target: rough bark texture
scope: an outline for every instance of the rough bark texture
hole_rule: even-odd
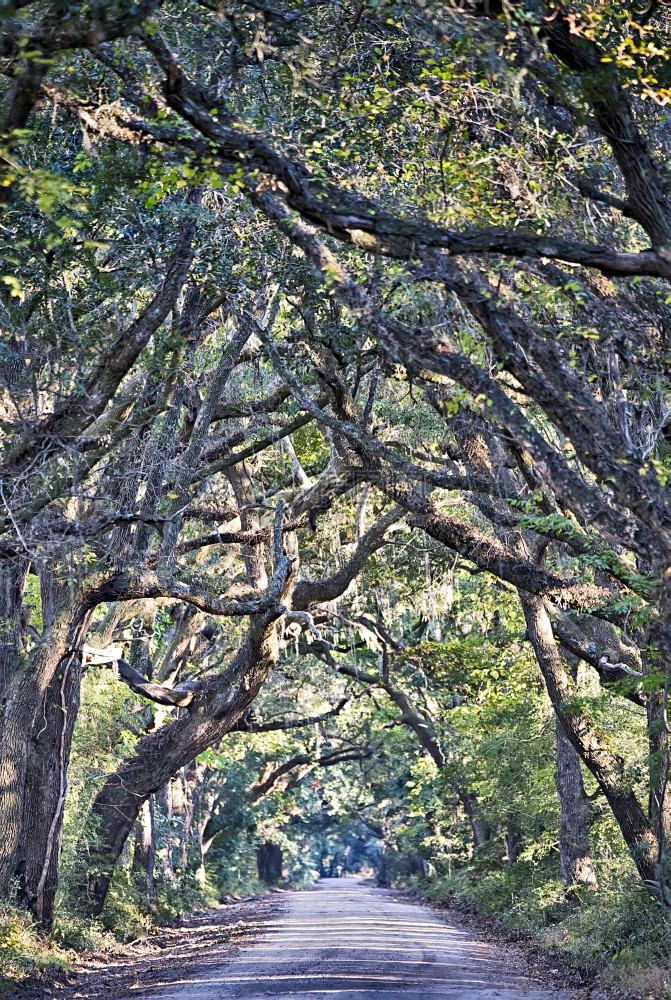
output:
[[[85,595],[75,609],[62,597],[52,624],[47,625],[35,647],[26,655],[18,645],[12,657],[9,643],[5,644],[3,651],[2,715],[0,719],[0,894],[7,894],[10,885],[17,872],[17,852],[22,834],[27,767],[31,736],[42,712],[48,690],[55,676],[67,669],[73,650],[80,646],[91,618]],[[76,709],[57,739],[59,759],[43,765],[61,776],[50,786],[56,797],[46,807],[55,824],[50,820],[42,846],[50,852],[60,841],[60,826],[63,810],[57,815],[56,807],[61,795],[61,779],[67,783],[67,753]],[[38,843],[43,835],[26,828],[23,834],[29,844]],[[20,600],[13,610],[19,621],[22,614]],[[4,598],[14,599],[13,593],[5,589]],[[49,858],[43,857],[51,866],[53,859]],[[81,654],[73,654],[78,660]]]
[[[659,884],[658,845],[656,834],[637,798],[626,774],[625,762],[609,748],[607,742],[588,715],[571,705],[576,693],[574,684],[564,666],[553,636],[551,621],[543,600],[529,595],[521,595],[528,633],[555,712],[568,738],[587,767],[595,777],[611,808],[641,878],[653,891],[658,892],[666,906],[668,893],[665,885]]]
[[[591,858],[589,839],[590,817],[590,804],[584,788],[579,756],[564,730],[562,723],[556,719],[557,790],[560,807],[559,840],[560,864],[563,883],[568,890],[575,887],[596,888],[597,882]]]
[[[21,649],[21,609],[23,590],[28,568],[26,560],[5,559],[0,562],[0,684],[2,715],[0,719],[0,894],[6,893],[13,874],[14,854],[20,833],[22,800],[25,777],[26,734],[30,731],[34,702],[26,705],[26,699],[20,698],[23,675]]]
[[[485,820],[480,810],[476,796],[471,793],[462,785],[455,780],[454,785],[455,792],[459,799],[470,822],[474,843],[476,848],[484,846],[489,841],[489,834]]]
[[[650,755],[650,786],[649,815],[660,842],[659,867],[663,864],[663,850],[671,841],[671,786],[669,780],[669,750],[670,746],[668,712],[669,687],[671,676],[671,642],[667,625],[671,618],[671,581],[666,568],[663,573],[657,596],[658,618],[651,623],[648,632],[647,667],[657,671],[664,677],[663,687],[649,693],[647,701],[648,731]]]
[[[154,903],[156,898],[154,876],[156,856],[156,850],[153,796],[151,796],[141,805],[136,826],[136,836],[133,857],[133,872],[136,885],[145,893],[150,904]]]
[[[30,910],[42,925],[49,928],[53,921],[55,897],[58,884],[62,837],[63,812],[68,785],[68,766],[73,731],[80,703],[81,657],[71,655],[62,661],[47,690],[40,711],[36,714],[28,753],[21,836],[16,856],[15,870],[18,881],[18,902]]]
[[[646,705],[650,756],[650,775],[649,816],[654,828],[664,844],[667,845],[671,839],[671,790],[669,786],[669,736],[666,717],[667,713],[665,705],[666,699],[665,690],[661,689],[649,693]]]
[[[590,851],[589,837],[591,821],[591,806],[584,787],[579,755],[566,734],[560,720],[555,718],[557,771],[556,784],[560,810],[559,838],[560,867],[564,886],[569,890],[576,888],[596,888],[597,882]],[[572,681],[577,682],[579,661],[577,657],[562,651],[564,659],[569,668]]]
[[[259,616],[252,621],[246,640],[228,671],[219,679],[215,690],[208,689],[207,695],[196,700],[188,715],[146,736],[139,742],[134,755],[123,762],[117,771],[110,776],[96,798],[88,820],[80,859],[86,870],[84,889],[92,914],[101,913],[115,866],[144,801],[168,782],[179,770],[220,739],[235,726],[255,697],[277,656],[277,614]]]
[[[519,857],[521,846],[521,837],[520,832],[514,821],[510,821],[506,827],[504,834],[504,840],[506,852],[507,863],[508,867],[513,867],[516,863]]]

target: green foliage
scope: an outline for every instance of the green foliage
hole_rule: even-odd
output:
[[[586,894],[580,905],[567,914],[561,924],[549,930],[542,939],[548,947],[556,947],[578,965],[601,969],[615,964],[616,970],[640,966],[648,962],[667,959],[671,950],[671,934],[667,923],[660,918],[660,904],[628,875],[624,866],[613,866],[607,874],[601,890]]]
[[[218,897],[195,880],[193,872],[184,872],[172,879],[167,879],[159,874],[156,878],[156,898],[148,903],[146,891],[138,881],[136,873],[124,866],[119,866],[114,876],[100,923],[101,927],[112,934],[116,940],[124,942],[144,936],[156,925],[170,925],[178,918],[197,909],[201,909],[217,901]]]
[[[65,951],[53,944],[44,934],[40,933],[24,912],[13,908],[5,904],[0,910],[0,988],[15,983],[38,971],[64,969],[69,963],[69,958]]]
[[[571,36],[600,43],[604,58],[587,83],[550,56],[536,12],[507,4],[501,20],[464,18],[433,3],[289,4],[291,18],[231,0],[224,17],[206,5],[161,4],[143,28],[162,35],[199,88],[210,71],[207,122],[230,126],[307,168],[314,225],[323,199],[326,223],[320,273],[258,207],[261,154],[223,163],[207,137],[197,157],[178,148],[198,131],[162,102],[163,80],[139,37],[112,39],[108,47],[147,92],[139,98],[87,48],[49,57],[49,80],[72,104],[44,91],[29,123],[3,145],[3,248],[0,272],[2,409],[0,427],[8,454],[64,403],[95,397],[88,382],[158,290],[181,224],[196,220],[195,255],[184,288],[93,427],[63,437],[65,452],[2,486],[14,544],[32,560],[17,616],[2,618],[6,635],[22,624],[21,653],[33,655],[50,606],[36,572],[40,561],[71,594],[90,584],[95,566],[125,570],[142,530],[152,573],[169,521],[189,507],[174,578],[211,596],[249,594],[248,550],[218,543],[240,501],[226,476],[242,449],[256,530],[268,531],[278,497],[289,505],[301,492],[294,456],[311,479],[372,462],[368,454],[315,418],[286,439],[266,443],[304,411],[288,390],[273,409],[256,405],[279,390],[277,373],[253,340],[219,400],[227,416],[214,421],[187,499],[177,485],[194,420],[234,327],[267,306],[268,288],[277,288],[273,336],[292,375],[311,398],[326,390],[330,415],[343,399],[368,432],[420,472],[401,486],[430,497],[434,512],[480,533],[477,546],[449,548],[401,518],[343,594],[315,612],[324,642],[290,624],[277,636],[281,653],[239,732],[229,733],[152,795],[155,899],[133,859],[145,831],[137,824],[121,859],[100,921],[82,918],[82,830],[97,792],[145,737],[187,715],[137,696],[107,667],[87,668],[69,771],[56,940],[78,949],[99,947],[106,933],[125,942],[180,914],[228,895],[260,891],[255,852],[267,841],[282,848],[284,885],[306,886],[339,859],[351,871],[421,888],[432,899],[468,903],[593,968],[637,966],[668,953],[668,935],[655,903],[635,890],[620,835],[589,774],[582,775],[591,799],[590,837],[602,888],[577,901],[567,899],[559,878],[555,719],[527,638],[526,623],[511,583],[481,570],[477,554],[495,543],[585,590],[602,586],[599,612],[616,623],[615,637],[641,648],[657,619],[655,574],[641,555],[637,530],[612,528],[621,514],[639,527],[652,502],[645,493],[625,503],[615,489],[638,448],[640,482],[668,484],[668,389],[659,362],[669,328],[667,288],[652,278],[618,279],[529,257],[457,255],[470,294],[460,297],[430,269],[421,238],[409,255],[363,253],[354,239],[338,245],[331,235],[361,194],[368,198],[383,242],[388,211],[416,234],[423,220],[454,231],[505,230],[638,251],[649,243],[630,210],[576,197],[576,179],[593,178],[604,194],[621,189],[623,176],[588,103],[616,68],[651,141],[667,160],[668,31],[612,2],[575,4]],[[116,624],[125,655],[155,682],[219,681],[245,640],[243,619],[188,618],[187,605],[130,601]],[[508,451],[512,433],[489,393],[409,364],[337,292],[341,265],[380,314],[434,339],[492,380],[589,496],[590,524],[530,443]],[[579,711],[623,761],[622,779],[644,802],[661,753],[651,755],[639,696],[663,689],[665,680],[652,648],[644,658],[648,674],[602,685],[583,667],[564,712]],[[352,556],[361,534],[396,501],[381,489],[358,486],[296,521],[302,580],[337,574]],[[473,473],[463,442],[477,428],[500,450],[480,457],[497,488],[485,494],[434,488],[425,473]],[[632,446],[589,465],[568,426],[583,417],[580,395]],[[30,924],[8,909],[1,941],[10,976],[51,961]],[[475,320],[483,303],[509,310],[516,320],[505,343]],[[254,732],[254,721],[310,719],[347,700],[340,714],[298,729]],[[298,205],[291,169],[280,179],[268,172],[265,191]],[[69,6],[62,19],[88,27],[93,8]],[[213,309],[192,323],[190,296],[195,290]],[[123,142],[129,109],[150,122]],[[110,523],[140,506],[150,514],[142,524]],[[267,534],[250,542],[272,571]],[[526,367],[548,392],[536,394],[521,381]],[[106,18],[136,9],[125,2],[103,5]],[[173,130],[167,143],[148,139],[152,125]],[[42,17],[42,5],[29,5],[16,22]],[[95,612],[94,631],[115,607],[113,601]],[[580,391],[562,396],[568,374]],[[103,135],[111,121],[122,135]]]
[[[518,862],[511,868],[487,868],[484,864],[470,866],[429,881],[425,879],[411,879],[410,883],[434,902],[443,902],[473,908],[479,912],[499,919],[509,927],[536,935],[551,925],[557,924],[567,911],[564,888],[556,873],[556,866],[547,866],[544,872],[525,862]]]

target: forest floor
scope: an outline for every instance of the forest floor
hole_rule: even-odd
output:
[[[61,1000],[126,1000],[135,995],[145,1000],[205,1000],[266,998],[270,996],[324,1000],[337,992],[338,1000],[372,1000],[381,993],[400,994],[407,1000],[438,996],[453,1000],[580,1000],[588,993],[557,985],[558,977],[534,968],[520,947],[483,942],[472,928],[395,891],[373,888],[354,878],[322,881],[312,890],[284,892],[208,910],[185,920],[183,926],[167,929],[125,948],[125,954],[91,956],[59,981],[23,986],[19,995],[26,1000],[49,997]]]
[[[160,928],[155,933],[124,945],[115,946],[109,951],[82,954],[73,966],[62,972],[48,972],[25,981],[13,991],[2,995],[4,1000],[44,1000],[51,997],[60,1000],[93,1000],[103,997],[107,1000],[120,1000],[154,989],[158,990],[195,977],[202,977],[228,963],[241,947],[250,948],[263,925],[278,917],[281,910],[281,892],[273,893],[220,905],[183,918],[177,926]]]

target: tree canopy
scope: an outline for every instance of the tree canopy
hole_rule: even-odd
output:
[[[540,865],[554,887],[534,904],[543,914],[613,878],[612,858],[639,879],[662,926],[671,906],[667,850],[671,833],[667,710],[671,653],[670,413],[671,231],[669,16],[666,4],[394,0],[69,3],[24,0],[0,5],[0,67],[3,71],[0,305],[0,689],[0,890],[49,929],[57,902],[94,917],[120,902],[124,877],[154,895],[159,839],[164,878],[183,872],[223,894],[242,884],[257,846],[280,846],[298,881],[346,856],[386,880],[441,876]]]

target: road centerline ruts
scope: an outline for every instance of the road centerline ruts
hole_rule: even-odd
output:
[[[281,996],[287,1000],[369,1000],[382,995],[401,995],[406,1000],[435,997],[458,1000],[570,1000],[571,992],[552,989],[527,980],[489,946],[474,939],[467,930],[438,919],[430,909],[398,898],[394,891],[372,888],[353,878],[322,880],[311,890],[286,893],[286,910],[265,926],[262,935],[240,950],[228,965],[209,967],[205,975],[171,983],[148,994],[156,1000],[252,1000],[257,997]]]

